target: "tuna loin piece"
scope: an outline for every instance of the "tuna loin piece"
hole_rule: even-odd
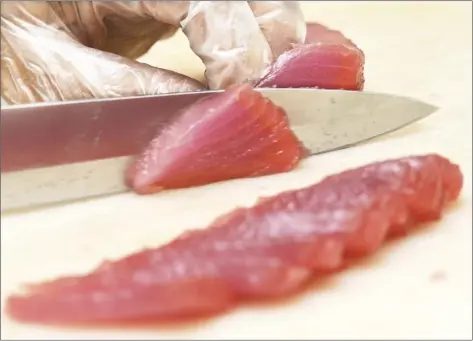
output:
[[[365,57],[363,52],[340,32],[331,30],[319,24],[308,24],[306,44],[297,46],[281,55],[256,85],[258,87],[297,88],[307,87],[312,88],[358,90],[362,90],[364,85],[364,69]]]
[[[27,293],[9,297],[6,307],[8,315],[23,321],[47,323],[148,318],[168,318],[222,311],[243,299],[287,295],[300,288],[310,275],[328,270],[339,270],[345,257],[371,253],[381,246],[382,242],[393,233],[397,234],[422,222],[439,219],[443,208],[459,196],[463,183],[461,170],[442,156],[426,155],[379,162],[331,176],[314,185],[262,199],[253,207],[237,209],[219,218],[207,229],[188,232],[161,248],[145,250],[115,262],[108,262],[90,274],[80,277],[61,278],[47,283],[30,286]]]
[[[290,128],[286,113],[248,85],[237,85],[229,88],[223,93],[215,94],[193,104],[173,123],[156,137],[130,167],[127,172],[127,183],[135,192],[143,194],[156,192],[163,189],[191,187],[231,179],[268,175],[292,170],[307,152]]]

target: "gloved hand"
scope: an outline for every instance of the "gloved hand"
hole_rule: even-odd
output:
[[[206,77],[209,89],[221,89],[235,83],[254,82],[261,76],[265,68],[282,53],[290,49],[293,45],[304,41],[306,32],[303,16],[297,2],[289,1],[117,1],[110,2],[87,1],[1,1],[1,88],[2,98],[11,104],[20,103],[152,94],[198,90],[206,87],[200,82],[167,70],[160,69],[132,60],[145,53],[157,40],[170,37],[180,26],[188,39],[191,48],[206,66]]]

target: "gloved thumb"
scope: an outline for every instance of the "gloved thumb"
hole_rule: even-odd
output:
[[[35,25],[24,23],[23,27],[2,22],[2,52],[1,61],[2,65],[1,86],[2,98],[10,104],[29,103],[33,102],[73,100],[77,99],[117,97],[175,92],[194,91],[204,89],[204,85],[193,79],[168,70],[161,69],[116,55],[84,46],[64,32],[45,25]]]

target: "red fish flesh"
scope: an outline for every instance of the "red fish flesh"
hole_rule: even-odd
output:
[[[292,170],[307,152],[290,128],[287,116],[283,109],[277,106],[247,85],[237,85],[229,88],[224,92],[207,97],[190,106],[178,119],[156,137],[128,169],[126,177],[128,186],[138,193],[144,194],[156,192],[163,189],[191,187],[230,179],[268,175]]]
[[[148,249],[114,262],[107,262],[89,275],[63,278],[28,287],[26,293],[10,296],[6,306],[7,314],[18,320],[45,323],[58,323],[106,320],[177,318],[183,316],[214,313],[227,309],[243,299],[262,298],[288,295],[297,290],[313,275],[341,269],[344,259],[372,253],[394,232],[405,231],[420,223],[439,219],[443,208],[459,196],[463,183],[462,174],[458,166],[438,155],[429,155],[408,157],[376,163],[327,177],[318,184],[262,199],[253,207],[237,209],[219,218],[207,229],[187,232],[167,245],[154,249]]]
[[[362,50],[340,32],[331,30],[319,24],[308,24],[306,44],[297,46],[281,55],[256,85],[258,87],[297,88],[308,87],[312,88],[358,90],[362,90],[364,85],[364,69],[365,57]]]

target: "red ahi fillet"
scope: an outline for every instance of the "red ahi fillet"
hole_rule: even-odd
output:
[[[258,87],[297,88],[307,87],[312,88],[358,90],[362,90],[364,85],[364,69],[365,57],[363,52],[340,32],[331,30],[319,24],[308,24],[306,44],[297,46],[281,55],[256,85]]]
[[[462,174],[458,166],[437,155],[424,155],[380,162],[327,177],[318,184],[262,199],[253,207],[237,209],[219,218],[207,229],[188,232],[167,245],[154,249],[148,249],[114,262],[108,262],[88,275],[60,279],[28,287],[26,292],[9,297],[6,308],[8,314],[17,320],[44,323],[59,323],[109,320],[174,318],[222,311],[245,299],[285,296],[299,289],[312,275],[340,269],[345,258],[373,253],[390,235],[406,232],[420,223],[439,219],[443,208],[458,197],[463,184]]]
[[[229,88],[224,92],[207,97],[190,106],[177,120],[155,138],[129,168],[126,175],[126,182],[135,192],[143,194],[156,192],[163,189],[180,188],[202,185],[214,182],[239,178],[260,176],[289,171],[293,169],[306,154],[305,149],[290,128],[287,116],[283,109],[277,106],[247,85],[237,85]]]

